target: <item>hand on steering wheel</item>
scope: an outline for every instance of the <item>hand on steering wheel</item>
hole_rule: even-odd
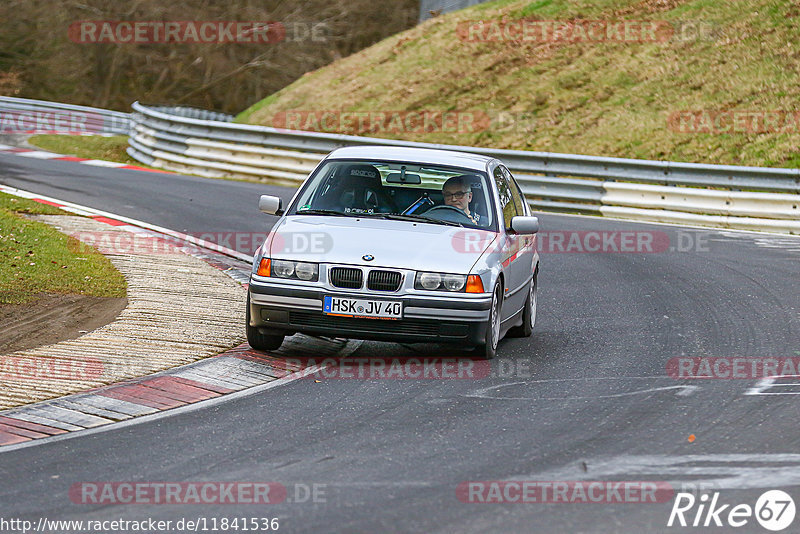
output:
[[[466,222],[470,224],[475,224],[472,218],[469,217],[465,212],[458,208],[454,206],[446,205],[439,205],[431,208],[425,212],[424,216],[429,216],[434,212],[439,211],[446,216],[440,220],[451,220],[445,215],[454,212],[458,214],[464,219],[464,221],[451,221],[454,222]],[[430,217],[433,219],[437,218],[435,215]]]

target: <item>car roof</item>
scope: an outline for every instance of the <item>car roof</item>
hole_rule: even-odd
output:
[[[496,158],[463,152],[446,150],[408,147],[397,147],[372,145],[338,148],[328,155],[327,159],[363,159],[381,161],[392,161],[444,165],[485,171],[488,163]]]

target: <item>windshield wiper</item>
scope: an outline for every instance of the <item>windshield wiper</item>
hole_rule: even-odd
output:
[[[351,216],[353,214],[344,213],[339,211],[326,209],[308,209],[294,212],[297,215],[316,214],[323,215]]]
[[[347,217],[366,218],[378,218],[390,220],[398,220],[412,222],[422,222],[434,224],[440,224],[458,227],[465,227],[463,224],[455,222],[430,218],[418,215],[408,215],[385,213],[345,213],[334,210],[322,209],[308,209],[301,211],[296,211],[295,215],[304,215],[308,214],[319,215],[331,215]]]
[[[413,222],[422,222],[436,224],[441,224],[459,227],[464,227],[464,225],[456,222],[430,218],[419,215],[381,213],[369,214],[369,216],[391,220],[397,220]]]

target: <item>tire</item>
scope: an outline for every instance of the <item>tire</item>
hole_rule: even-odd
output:
[[[503,296],[501,284],[498,282],[495,286],[493,293],[492,305],[490,310],[490,314],[487,325],[484,343],[478,347],[479,356],[487,360],[493,359],[496,355],[500,334],[501,313]]]
[[[258,328],[250,326],[250,298],[248,293],[246,316],[246,335],[248,342],[253,349],[261,351],[266,351],[277,350],[283,343],[285,336],[280,334],[264,334],[260,333]]]
[[[535,274],[532,281],[528,297],[525,303],[522,316],[522,324],[510,329],[507,334],[510,337],[531,337],[535,325],[537,309],[537,275]]]

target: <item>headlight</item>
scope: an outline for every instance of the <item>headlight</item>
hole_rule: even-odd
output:
[[[290,279],[295,279],[305,281],[318,281],[319,275],[318,263],[297,262],[285,260],[267,259],[265,258],[261,260],[262,264],[266,262],[266,268],[260,268],[257,274],[270,277]]]
[[[274,276],[282,278],[289,278],[293,275],[295,270],[295,266],[294,262],[288,261],[276,260],[272,260],[272,272]]]
[[[416,289],[449,291],[454,292],[462,292],[465,288],[467,277],[466,275],[433,273],[429,272],[420,272],[416,274],[415,287]]]
[[[298,262],[295,267],[295,273],[297,277],[301,280],[307,281],[316,280],[318,277],[318,268],[317,264],[307,263]]]
[[[460,291],[464,288],[466,280],[466,276],[460,275],[449,274],[444,276],[442,283],[447,290],[452,291]]]
[[[423,289],[430,290],[434,290],[439,289],[441,281],[441,276],[437,273],[419,273],[417,279],[418,283]]]

